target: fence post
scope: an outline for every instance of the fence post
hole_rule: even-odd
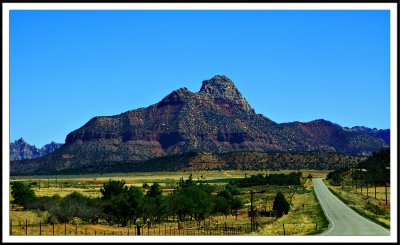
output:
[[[285,236],[285,227],[283,223],[283,233]]]
[[[77,232],[78,226],[76,226],[75,233],[76,236],[77,234]]]
[[[66,221],[64,224],[64,233],[66,236]]]
[[[96,229],[94,235],[96,236],[97,235],[97,231]]]
[[[52,225],[52,231],[54,237],[54,222]]]
[[[28,235],[28,220],[26,218],[26,235]]]
[[[387,184],[385,179],[385,203],[387,206]]]
[[[10,235],[12,235],[12,219],[10,219]]]
[[[85,237],[87,234],[87,226],[85,229]]]
[[[137,235],[140,236],[140,226],[137,226]]]
[[[41,220],[39,223],[39,235],[41,235]]]
[[[165,228],[164,232],[165,234],[163,235],[167,235],[166,228],[167,230],[166,225],[165,223]]]

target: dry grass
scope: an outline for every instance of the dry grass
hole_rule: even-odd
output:
[[[271,224],[265,226],[260,229],[259,234],[266,235],[283,235],[285,230],[285,235],[305,235],[319,232],[326,225],[326,221],[324,216],[321,217],[321,213],[319,209],[319,204],[313,192],[311,180],[307,180],[304,185],[307,189],[307,191],[303,193],[296,193],[293,195],[291,208],[288,214],[281,217]]]
[[[388,204],[386,205],[385,187],[376,187],[376,200],[375,197],[375,188],[368,188],[368,197],[366,188],[363,188],[363,192],[361,194],[361,190],[358,186],[357,193],[354,185],[353,189],[351,186],[344,186],[343,188],[340,186],[331,186],[325,182],[328,186],[330,190],[334,192],[338,196],[351,208],[355,210],[359,213],[383,225],[388,228],[390,228],[390,187],[387,187]]]

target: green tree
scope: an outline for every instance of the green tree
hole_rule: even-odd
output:
[[[278,192],[274,200],[273,206],[273,210],[276,210],[277,212],[278,217],[280,217],[284,214],[288,214],[290,206],[288,202],[282,193],[283,192]]]
[[[147,222],[151,224],[161,220],[162,217],[167,213],[167,209],[165,201],[165,199],[162,194],[162,190],[161,186],[157,183],[153,183],[150,187],[144,198],[143,213],[143,218],[144,222]]]
[[[239,213],[238,214],[238,210],[242,209],[244,206],[243,200],[239,197],[234,197],[231,201],[231,209],[234,216],[235,214],[235,218],[237,221],[237,217]]]
[[[130,186],[129,188],[125,185],[125,181],[116,181],[110,179],[109,182],[104,184],[100,190],[103,196],[100,198],[103,202],[103,210],[106,215],[109,222],[115,222],[123,226],[127,225],[129,221],[135,224],[138,217],[142,216],[143,200],[144,196],[143,191],[139,188],[134,186]]]
[[[367,182],[379,185],[383,185],[387,182],[390,182],[390,147],[376,152],[366,159],[358,164],[357,169],[363,169],[367,171],[355,171],[352,179],[361,179]]]
[[[199,183],[194,182],[191,174],[188,179],[184,181],[182,177],[174,190],[168,198],[168,207],[171,211],[177,215],[178,227],[181,227],[181,221],[184,220],[187,215],[189,215],[190,219],[194,219],[198,221],[205,219],[212,211],[213,205],[212,199],[212,195],[213,187],[207,184],[201,182]]]
[[[36,199],[36,197],[35,192],[31,189],[30,185],[25,184],[22,182],[16,181],[11,183],[11,194],[14,198],[13,203],[21,205],[26,209],[30,208],[33,204]]]
[[[225,220],[228,214],[230,214],[231,210],[231,206],[229,202],[225,197],[221,196],[216,196],[213,201],[214,201],[214,204],[213,213],[217,214],[221,214],[225,216]]]

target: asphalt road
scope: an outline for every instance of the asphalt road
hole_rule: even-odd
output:
[[[365,218],[357,213],[346,205],[329,191],[329,190],[323,182],[321,178],[317,178],[312,180],[317,197],[324,212],[330,224],[327,230],[320,235],[337,236],[359,236],[363,235],[368,236],[381,236],[390,235],[389,231],[381,226]]]

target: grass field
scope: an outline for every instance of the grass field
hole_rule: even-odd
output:
[[[308,179],[304,185],[306,188],[301,192],[296,192],[291,199],[291,207],[290,212],[277,220],[271,224],[264,226],[259,233],[265,235],[286,235],[302,235],[315,234],[321,232],[328,226],[328,222],[325,217],[319,205],[313,189],[311,180]]]
[[[177,181],[181,178],[187,179],[191,173],[194,180],[203,179],[209,183],[222,185],[228,183],[229,181],[259,173],[266,174],[286,173],[301,171],[304,178],[311,174],[314,177],[326,177],[328,171],[312,170],[292,170],[270,171],[246,170],[229,170],[227,171],[204,171],[192,172],[180,172],[126,173],[99,174],[81,175],[37,176],[15,176],[11,177],[10,181],[21,181],[34,184],[32,188],[38,196],[50,196],[57,194],[63,197],[74,191],[81,192],[84,196],[96,197],[100,195],[100,189],[109,179],[118,180],[123,180],[129,185],[141,186],[145,183],[150,184],[155,182],[159,183],[162,187],[168,191],[174,188]]]
[[[287,186],[255,186],[250,190],[264,190],[265,193],[254,195],[254,209],[272,209],[273,201],[277,192],[281,191],[292,205],[290,213],[277,220],[272,217],[257,217],[258,231],[251,235],[282,235],[282,224],[285,224],[286,235],[293,234],[305,235],[315,233],[321,230],[324,225],[316,198],[313,194],[311,179],[304,178],[304,186],[299,187]],[[11,177],[11,181],[23,181],[29,183],[34,183],[33,188],[37,196],[51,196],[57,194],[64,197],[76,190],[86,196],[96,197],[101,195],[100,189],[109,179],[118,180],[123,180],[129,185],[142,186],[144,182],[149,184],[156,182],[160,184],[165,192],[171,191],[180,178],[188,179],[191,172],[159,172],[157,173],[131,173],[99,175],[40,176]],[[211,233],[215,235],[230,235],[249,234],[249,226],[250,220],[248,213],[250,202],[249,188],[243,188],[242,198],[246,207],[240,211],[237,217],[231,215],[225,216],[211,216],[200,226],[195,222],[186,222],[185,229],[179,232],[176,222],[169,220],[153,228],[143,231],[154,235],[161,234],[174,235],[205,235]],[[14,235],[26,235],[26,219],[33,226],[28,227],[28,235],[53,235],[53,226],[49,224],[45,225],[46,217],[46,212],[18,211],[10,211],[10,217],[14,225],[12,230]],[[128,227],[109,226],[105,224],[91,225],[78,222],[74,224],[55,224],[54,235],[128,235]],[[299,170],[269,171],[254,171],[233,170],[229,171],[202,171],[193,173],[193,180],[202,179],[213,185],[223,185],[232,180],[255,174],[270,174],[296,172]],[[303,177],[326,177],[327,171],[300,170],[303,174]],[[133,228],[129,232],[130,236],[135,232]],[[37,225],[42,221],[42,229]],[[225,223],[228,228],[225,229]]]

